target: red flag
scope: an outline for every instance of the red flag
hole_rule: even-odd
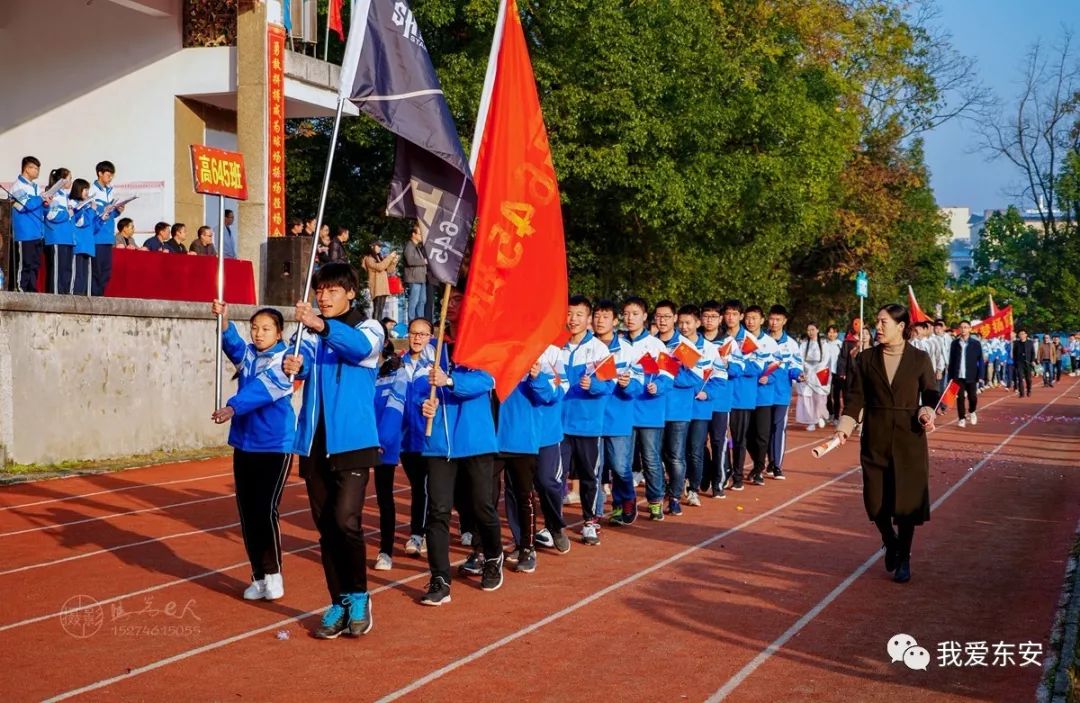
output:
[[[473,171],[478,193],[478,219],[465,298],[460,316],[455,362],[490,372],[495,379],[497,395],[504,400],[540,354],[565,326],[568,292],[566,255],[558,185],[522,25],[515,0],[507,0],[500,8],[473,140]]]
[[[334,31],[338,34],[340,41],[345,41],[345,37],[342,16],[342,10],[343,0],[329,0],[328,13],[328,25],[329,29]]]
[[[950,381],[940,399],[938,404],[938,408],[949,410],[955,405],[957,399],[959,388],[959,384],[954,380]]]
[[[989,316],[991,317],[998,316],[999,310],[995,303],[993,298],[992,293],[989,294]]]
[[[829,383],[830,375],[830,370],[827,368],[823,368],[816,372],[817,378],[821,386],[825,386]]]
[[[660,373],[660,367],[657,362],[650,354],[646,353],[636,363],[641,367],[644,373],[648,375],[655,375]]]
[[[713,368],[708,366],[703,372],[703,381],[707,381],[710,379],[713,372]]]
[[[916,299],[915,295],[911,286],[908,286],[909,294],[909,313],[911,324],[917,324],[926,321],[931,321],[931,319],[923,312]]]
[[[684,341],[680,341],[673,353],[674,357],[678,359],[682,364],[688,368],[694,368],[702,355],[695,347]]]
[[[733,351],[734,339],[729,337],[725,343],[721,346],[718,352],[720,356],[725,358],[729,356]]]
[[[762,375],[763,376],[769,376],[778,369],[779,369],[781,365],[779,361],[773,361],[767,366]]]
[[[568,329],[562,328],[551,343],[554,346],[561,348],[565,346],[569,341],[572,336]]]
[[[757,350],[758,346],[757,342],[751,334],[747,333],[743,339],[741,350],[744,355],[749,355]]]
[[[597,365],[593,373],[596,378],[601,381],[608,381],[613,380],[618,376],[616,364],[614,355],[609,355]]]
[[[665,372],[673,376],[677,376],[681,368],[681,364],[678,359],[662,351],[658,356],[657,361],[660,371]]]

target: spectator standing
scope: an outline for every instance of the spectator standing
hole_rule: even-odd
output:
[[[423,246],[422,236],[419,224],[415,224],[411,233],[409,242],[404,245],[404,281],[407,293],[407,310],[406,319],[411,320],[424,316],[427,293],[427,258]]]
[[[363,258],[363,266],[368,274],[368,287],[373,307],[372,317],[381,320],[384,316],[384,309],[386,300],[389,295],[389,283],[387,271],[397,264],[398,256],[395,252],[391,252],[389,256],[383,257],[380,244],[377,240],[371,243],[369,254]]]
[[[1031,395],[1033,369],[1037,359],[1037,352],[1034,340],[1028,338],[1027,331],[1022,328],[1018,334],[1018,339],[1012,345],[1013,372],[1020,398]]]
[[[217,256],[217,250],[213,242],[214,236],[213,230],[209,226],[205,226],[198,227],[196,240],[190,246],[189,253],[206,256]]]
[[[235,218],[234,211],[227,208],[224,212],[224,228],[222,238],[222,247],[226,258],[234,259],[238,258],[236,247],[236,242],[234,230],[234,224]]]

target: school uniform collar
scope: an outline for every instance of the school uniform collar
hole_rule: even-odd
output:
[[[660,332],[657,333],[656,338],[669,348],[673,348],[677,346],[680,342],[681,334],[677,330],[673,330],[672,337],[668,340],[663,340],[660,336]]]
[[[33,188],[36,196],[38,190],[38,186],[36,182],[31,181],[26,178],[20,173],[17,178],[17,180]]]
[[[268,349],[264,351],[256,351],[256,356],[263,357],[271,357],[287,349],[287,347],[283,341],[280,340]]]
[[[100,183],[96,178],[93,185],[103,192],[107,195],[111,194],[112,188],[111,186],[105,186]]]
[[[626,336],[628,340],[632,343],[636,343],[642,340],[651,336],[648,331],[648,329],[643,329],[640,335],[633,337],[627,330]]]
[[[591,330],[587,330],[584,336],[580,342],[574,345],[571,340],[566,341],[565,349],[575,349],[579,348],[587,343],[594,338],[594,336]]]

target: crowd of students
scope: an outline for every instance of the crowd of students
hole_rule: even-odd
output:
[[[41,162],[34,155],[22,158],[20,173],[8,194],[12,200],[13,246],[13,289],[19,292],[38,292],[40,269],[45,268],[45,293],[102,296],[112,275],[113,248],[121,248],[187,254],[216,256],[215,234],[209,226],[199,227],[194,241],[187,245],[187,227],[182,223],[157,222],[153,236],[140,246],[134,241],[135,224],[131,218],[123,217],[124,203],[114,196],[112,184],[117,169],[111,161],[102,161],[95,166],[95,178],[92,183],[82,178],[75,178],[69,168],[52,169],[44,189],[37,182],[41,169]],[[234,212],[225,210],[224,255],[236,259],[235,237],[232,230]]]

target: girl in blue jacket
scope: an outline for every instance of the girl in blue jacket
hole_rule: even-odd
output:
[[[228,442],[234,449],[233,466],[237,501],[245,546],[252,570],[252,584],[242,593],[245,600],[276,600],[284,595],[278,509],[290,468],[296,421],[291,401],[292,384],[281,368],[287,349],[282,339],[284,320],[281,313],[271,308],[262,308],[250,318],[251,343],[245,343],[233,322],[225,325],[221,342],[224,353],[237,368],[238,391],[224,406],[213,413],[212,418],[218,425],[232,420]],[[214,300],[210,308],[214,316],[221,314],[227,323],[227,304]]]
[[[74,244],[74,254],[72,294],[90,296],[91,292],[93,259],[95,255],[94,228],[95,213],[92,206],[92,202],[88,200],[89,183],[84,179],[75,179],[68,196]]]
[[[62,186],[52,197],[46,218],[44,240],[47,269],[46,292],[58,294],[70,294],[72,287],[72,269],[74,257],[74,232],[67,192]],[[48,189],[57,184],[70,178],[70,171],[65,168],[58,168],[51,171]]]

